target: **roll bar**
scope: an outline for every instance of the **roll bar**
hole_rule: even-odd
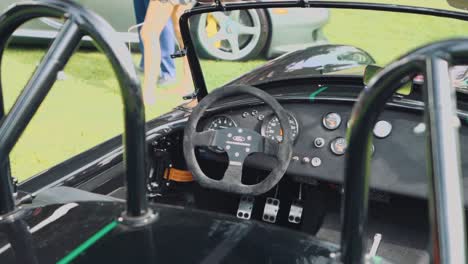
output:
[[[86,34],[93,39],[97,47],[105,53],[111,64],[118,79],[124,107],[124,126],[125,130],[123,135],[124,153],[124,162],[126,170],[127,194],[127,207],[122,219],[135,219],[150,214],[146,194],[146,174],[145,159],[146,155],[145,128],[145,114],[142,100],[140,82],[134,67],[130,53],[116,35],[114,29],[101,17],[69,0],[46,0],[36,1],[32,0],[18,3],[11,6],[0,17],[0,63],[9,38],[18,27],[25,22],[35,18],[45,17],[62,18],[66,21],[56,38],[11,109],[0,124],[0,216],[16,210],[12,191],[8,160],[9,153],[47,95],[56,79],[57,73],[64,68],[69,59],[78,46],[82,37]],[[0,98],[3,99],[1,81],[0,80]],[[3,102],[0,100],[0,108],[3,110]]]
[[[455,64],[468,64],[468,39],[461,39],[440,42],[426,46],[410,53],[388,66],[381,72],[374,77],[369,85],[362,93],[351,114],[351,129],[348,136],[349,143],[346,156],[344,204],[341,249],[341,258],[344,263],[363,263],[366,240],[364,230],[367,214],[372,138],[372,131],[378,117],[385,108],[386,103],[403,84],[419,73],[424,72],[426,80],[426,88],[424,92],[425,108],[426,113],[425,120],[428,128],[427,139],[428,167],[429,197],[429,217],[431,225],[432,258],[434,263],[466,263],[465,240],[465,228],[459,144],[459,120],[456,114],[456,102],[455,89],[450,85],[449,66]]]

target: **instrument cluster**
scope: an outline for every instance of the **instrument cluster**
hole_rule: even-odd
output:
[[[338,169],[345,163],[343,157],[346,151],[347,145],[346,134],[350,124],[350,107],[346,106],[328,105],[321,107],[311,107],[304,104],[289,104],[284,106],[288,114],[288,124],[292,132],[293,152],[288,172],[292,174],[303,175],[317,175],[329,173],[341,174]],[[252,129],[258,132],[264,137],[271,139],[279,143],[283,141],[283,131],[276,115],[268,108],[260,106],[258,108],[246,110],[232,110],[213,115],[205,120],[201,125],[202,130],[215,130],[235,127]],[[393,128],[391,122],[381,119],[374,128],[374,136],[376,140],[381,140],[390,136]],[[256,157],[254,166],[267,167],[268,161]],[[221,153],[222,149],[209,148],[212,152]],[[372,145],[372,152],[376,152],[376,147]]]

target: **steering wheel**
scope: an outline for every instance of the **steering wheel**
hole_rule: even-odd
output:
[[[288,121],[287,113],[277,100],[267,93],[255,87],[244,85],[237,86],[226,86],[218,89],[209,94],[194,108],[184,132],[183,145],[184,156],[188,167],[191,171],[195,180],[203,186],[228,192],[243,194],[257,195],[265,193],[275,186],[283,176],[288,168],[292,153],[291,132]],[[196,128],[200,120],[211,105],[217,101],[230,96],[238,95],[241,94],[249,94],[263,101],[271,108],[278,118],[284,133],[282,142],[278,143],[272,140],[262,136],[255,130],[235,127],[226,129],[197,132]],[[229,164],[222,180],[215,180],[207,176],[200,168],[195,155],[195,147],[201,147],[203,146],[217,147],[225,150],[229,159]],[[258,183],[253,185],[246,185],[242,183],[242,170],[246,157],[253,153],[264,153],[276,157],[277,164],[265,179]]]

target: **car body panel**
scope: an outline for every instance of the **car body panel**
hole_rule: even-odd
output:
[[[122,1],[118,4],[110,4],[106,1],[81,0],[77,0],[77,2],[89,8],[97,13],[110,23],[114,29],[118,32],[118,37],[125,42],[138,42],[139,40],[136,33],[129,33],[128,29],[135,24],[135,19],[132,1]],[[28,22],[19,29],[13,34],[14,42],[22,44],[46,44],[57,35],[57,28],[61,26],[60,21],[46,18],[42,18],[34,21]],[[1,12],[11,5],[25,0],[2,0],[0,3],[0,12]],[[88,37],[83,37],[86,43],[92,40]],[[116,12],[120,16],[115,16]]]
[[[289,78],[303,78],[325,74],[329,75],[336,71],[341,75],[343,70],[358,67],[375,63],[375,61],[370,54],[361,49],[352,46],[340,45],[319,45],[285,54],[247,73],[227,84],[227,85],[240,84],[254,85],[259,83]]]
[[[329,11],[323,8],[311,9],[299,9],[297,8],[281,9],[270,8],[272,9],[267,9],[271,25],[274,30],[271,31],[271,36],[270,47],[267,51],[266,57],[271,58],[276,57],[282,54],[304,48],[308,46],[318,45],[326,43],[327,41],[320,29],[328,22],[329,16]],[[287,32],[287,37],[283,36],[285,32]],[[286,12],[285,14],[281,12]]]
[[[35,253],[39,263],[57,263],[89,239],[104,229],[109,231],[86,250],[86,254],[80,254],[72,263],[148,263],[145,254],[147,247],[157,256],[157,263],[283,263],[287,262],[300,263],[317,263],[314,261],[324,261],[337,247],[329,243],[321,242],[309,235],[255,221],[244,221],[227,215],[186,208],[164,205],[151,205],[157,219],[148,229],[132,230],[118,224],[117,219],[125,207],[125,202],[95,201],[87,201],[26,207],[23,211],[24,215],[22,221],[32,228],[32,241],[30,245]],[[17,261],[9,241],[5,235],[0,233],[0,245],[4,248],[0,252],[1,263],[13,263]],[[149,232],[153,234],[150,238],[143,236]],[[133,236],[136,239],[125,239]]]

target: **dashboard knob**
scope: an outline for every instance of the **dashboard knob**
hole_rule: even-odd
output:
[[[320,158],[318,157],[314,157],[313,159],[312,157],[311,163],[313,167],[318,167],[320,166],[322,162]]]
[[[302,159],[302,163],[306,164],[310,162],[310,158],[308,157],[303,157]]]
[[[322,148],[325,144],[325,140],[323,138],[319,137],[315,139],[314,142],[314,146],[317,148]]]

